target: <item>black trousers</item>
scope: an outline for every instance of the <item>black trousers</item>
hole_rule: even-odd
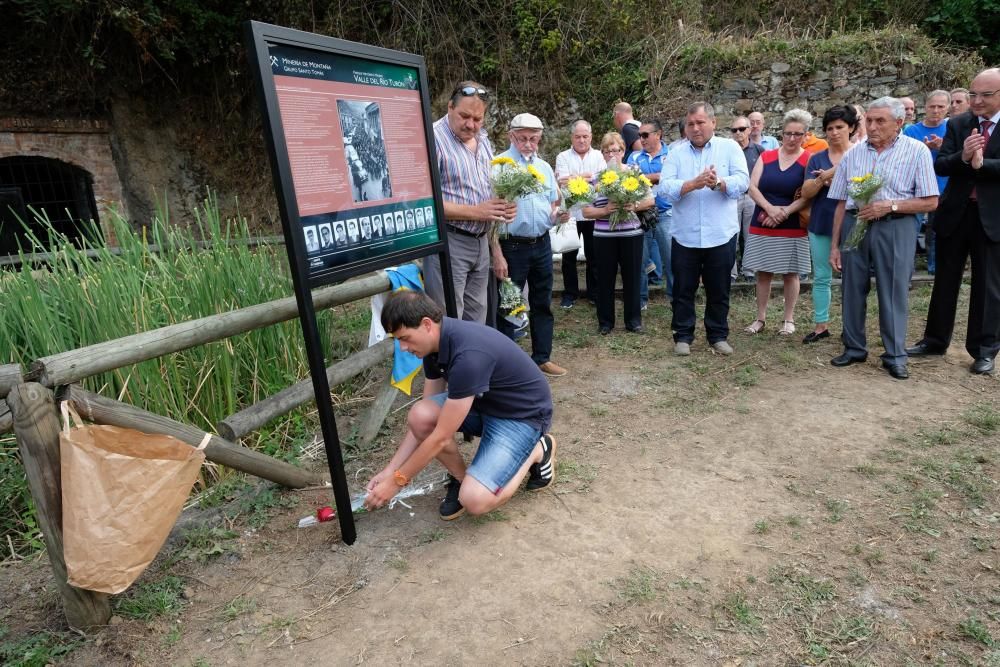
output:
[[[693,342],[696,321],[695,296],[700,282],[705,285],[706,304],[704,321],[709,344],[726,340],[729,334],[728,319],[731,282],[731,271],[735,258],[739,232],[726,243],[710,248],[689,248],[673,240],[671,264],[674,278],[673,295],[673,313],[672,324],[675,342]]]
[[[597,282],[596,275],[597,271],[593,245],[594,239],[594,223],[591,219],[583,221],[577,221],[577,228],[582,238],[583,248],[586,257],[585,290],[583,296],[579,292],[579,284],[577,268],[577,258],[579,250],[575,250],[562,254],[561,267],[564,284],[564,296],[574,299],[581,297],[596,301],[595,288]]]
[[[962,221],[951,235],[936,235],[937,266],[923,342],[934,347],[944,348],[949,345],[953,334],[959,292],[967,258],[971,257],[972,277],[965,350],[974,358],[994,358],[1000,348],[1000,243],[989,240],[984,231],[977,206],[970,203],[966,208]]]
[[[615,289],[618,270],[620,266],[622,276],[624,315],[626,329],[633,330],[641,327],[640,277],[644,238],[643,233],[634,236],[614,237],[594,237],[594,251],[597,275],[596,304],[599,328],[613,329],[615,325]]]

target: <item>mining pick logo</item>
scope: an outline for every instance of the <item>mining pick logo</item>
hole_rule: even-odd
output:
[[[274,69],[278,68],[278,59],[276,56],[272,55],[270,57],[271,67]]]

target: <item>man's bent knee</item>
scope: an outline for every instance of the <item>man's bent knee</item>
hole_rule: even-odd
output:
[[[408,427],[415,436],[421,440],[429,436],[436,426],[442,408],[434,401],[427,399],[422,399],[412,406],[408,414]]]

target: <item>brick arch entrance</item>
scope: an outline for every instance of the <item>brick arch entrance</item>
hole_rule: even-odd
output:
[[[99,223],[107,240],[113,243],[114,239],[108,222],[114,206],[125,216],[121,184],[111,149],[108,126],[103,120],[63,120],[16,118],[0,118],[0,165],[6,165],[0,172],[0,193],[7,193],[0,206],[3,213],[7,213],[7,202],[15,200],[14,189],[20,189],[25,204],[44,200],[52,201],[57,215],[66,218],[63,209],[68,207],[77,219],[91,218]],[[9,248],[8,224],[5,224],[0,236],[0,256],[17,250]],[[34,178],[34,191],[26,193],[24,183]],[[47,185],[38,185],[40,180],[56,181]],[[51,219],[57,217],[47,208]]]
[[[36,215],[45,217],[56,232],[75,242],[82,238],[89,220],[100,222],[94,196],[92,175],[84,169],[56,159],[37,156],[0,157],[0,255],[15,254],[21,249],[27,250],[33,247],[28,235],[34,233],[35,237],[44,242],[48,232],[37,220]]]

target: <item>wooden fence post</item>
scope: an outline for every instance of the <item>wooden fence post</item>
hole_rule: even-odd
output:
[[[363,418],[359,431],[359,441],[366,445],[372,442],[377,436],[380,429],[387,417],[398,394],[399,390],[391,384],[391,370],[390,376],[379,391],[373,403]]]
[[[110,596],[68,585],[63,549],[60,446],[59,441],[60,426],[52,392],[38,383],[27,383],[14,386],[6,398],[13,416],[13,426],[31,494],[53,572],[63,600],[65,615],[70,627],[83,631],[93,627],[106,625],[111,617]]]

